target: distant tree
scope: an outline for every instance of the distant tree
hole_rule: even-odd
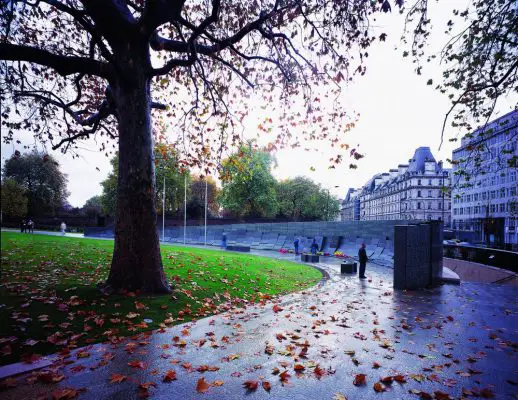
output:
[[[189,185],[190,176],[188,171],[181,172],[178,163],[178,159],[172,147],[162,144],[155,145],[155,167],[157,183],[155,187],[155,202],[156,206],[161,213],[162,209],[163,186],[165,177],[166,201],[166,212],[174,212],[183,205],[184,197],[184,174],[187,174],[187,182]],[[110,161],[112,169],[107,178],[100,183],[103,188],[101,200],[103,211],[113,216],[116,210],[119,157],[117,153]]]
[[[11,217],[23,217],[27,215],[28,207],[27,208],[28,202],[25,189],[12,178],[5,178],[1,184],[1,210],[3,215]]]
[[[66,204],[66,200],[69,194],[67,191],[67,178],[65,174],[60,171],[58,162],[52,156],[34,151],[30,153],[20,154],[16,153],[4,163],[3,174],[4,178],[10,178],[17,182],[24,189],[28,199],[28,214],[32,216],[52,215]]]
[[[96,195],[87,200],[82,208],[82,210],[86,215],[90,217],[94,217],[102,213],[102,196],[100,195]]]
[[[302,220],[327,220],[334,219],[339,212],[339,201],[326,190],[321,187],[308,178],[302,177],[297,177],[293,179],[287,179],[279,182],[277,186],[277,201],[279,205],[278,215],[295,221]]]
[[[276,182],[271,173],[271,169],[273,160],[270,154],[256,148],[254,143],[251,142],[246,145],[242,146],[239,151],[235,153],[223,161],[221,177],[222,182],[221,201],[221,205],[238,217],[270,217],[275,216],[278,207],[277,204],[275,188]]]
[[[188,199],[189,199],[187,207],[189,210],[189,202],[196,199],[197,203],[202,204],[203,208],[200,215],[198,217],[204,217],[205,199],[205,181],[207,178],[207,194],[208,216],[214,216],[218,214],[220,206],[219,207],[218,197],[219,191],[214,180],[210,177],[206,178],[196,178],[191,181],[189,187],[189,194]]]

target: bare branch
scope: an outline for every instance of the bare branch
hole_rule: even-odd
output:
[[[60,75],[65,76],[72,74],[79,73],[98,76],[111,81],[113,74],[113,70],[110,64],[84,57],[68,56],[57,55],[46,50],[38,49],[30,46],[18,45],[7,43],[0,43],[0,59],[12,61],[23,61],[32,62],[52,68]]]

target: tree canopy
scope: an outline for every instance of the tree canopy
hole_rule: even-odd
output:
[[[235,215],[239,217],[249,216],[250,217],[272,217],[276,215],[277,211],[276,189],[275,191],[276,182],[271,173],[271,168],[273,160],[270,154],[266,152],[255,148],[251,141],[249,144],[241,147],[239,151],[235,153],[223,161],[222,166],[222,178],[221,205]]]
[[[2,179],[1,188],[1,208],[3,215],[11,217],[26,217],[28,209],[27,207],[28,201],[24,188],[11,178]]]
[[[69,194],[67,191],[67,176],[60,171],[58,162],[52,156],[34,151],[34,152],[22,154],[16,153],[9,159],[5,163],[2,171],[4,179],[12,179],[23,188],[28,199],[27,208],[27,213],[31,216],[53,215],[59,208],[63,207]]]
[[[337,198],[331,195],[328,190],[322,188],[311,180],[304,177],[295,177],[297,178],[282,180],[277,185],[278,216],[295,221],[304,220],[334,220],[339,213],[340,209],[340,203]]]

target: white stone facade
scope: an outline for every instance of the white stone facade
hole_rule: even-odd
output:
[[[450,226],[451,220],[451,206],[449,193],[450,181],[450,169],[444,169],[441,162],[436,162],[429,147],[419,147],[408,164],[400,164],[397,169],[392,169],[387,173],[377,174],[362,188],[358,190],[359,208],[359,220],[443,220],[446,227]],[[344,217],[351,214],[348,210],[352,207],[350,202],[344,201],[342,208]]]
[[[518,242],[518,183],[516,159],[518,158],[518,111],[515,110],[497,119],[478,129],[469,136],[462,139],[460,147],[453,151],[453,189],[452,222],[454,230],[473,232],[474,241],[498,245],[510,244],[516,246]],[[457,171],[465,171],[465,174]]]

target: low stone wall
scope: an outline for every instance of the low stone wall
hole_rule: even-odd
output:
[[[478,263],[457,259],[443,257],[443,265],[458,274],[462,281],[471,282],[490,283],[494,283],[513,286],[518,288],[518,274],[502,269]]]

